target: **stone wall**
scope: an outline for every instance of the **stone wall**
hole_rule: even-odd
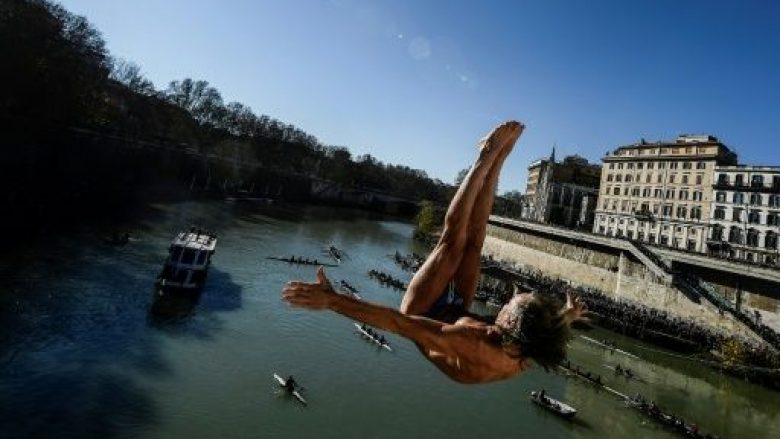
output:
[[[700,324],[729,333],[737,332],[751,337],[755,336],[727,314],[721,315],[715,307],[705,300],[698,304],[693,302],[675,288],[660,284],[654,274],[628,254],[611,249],[590,246],[574,241],[566,241],[562,238],[541,235],[530,232],[513,230],[488,224],[488,233],[483,248],[483,253],[491,255],[496,259],[509,261],[520,265],[526,269],[541,271],[544,275],[568,281],[573,285],[593,288],[614,299],[628,301],[663,310],[683,318],[694,320]]]

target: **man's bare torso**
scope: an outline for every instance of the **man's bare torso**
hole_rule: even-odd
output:
[[[465,384],[489,382],[508,378],[522,371],[526,367],[521,359],[511,357],[496,340],[499,336],[495,327],[473,317],[465,316],[458,319],[453,323],[446,326],[442,329],[455,337],[447,337],[452,340],[446,352],[419,344],[418,347],[427,358],[452,379]]]

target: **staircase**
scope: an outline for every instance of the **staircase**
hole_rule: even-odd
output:
[[[714,289],[708,282],[689,272],[678,272],[670,267],[651,250],[641,243],[636,241],[629,241],[633,249],[632,253],[654,272],[664,279],[670,279],[672,284],[689,299],[696,303],[701,303],[702,297],[718,308],[720,313],[728,312],[750,329],[755,334],[775,348],[780,350],[780,346],[775,335],[768,328],[754,321],[748,316],[739,311],[734,305]],[[659,273],[663,273],[662,277]]]
[[[628,240],[630,252],[657,276],[667,284],[673,284],[675,272],[662,260],[658,256],[639,241]]]

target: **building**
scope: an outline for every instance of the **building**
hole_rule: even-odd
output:
[[[706,135],[680,135],[675,141],[648,143],[643,140],[639,143],[619,147],[603,158],[600,191],[593,229],[595,233],[638,240],[644,242],[704,253],[707,249],[707,239],[712,199],[713,178],[716,166],[736,165],[738,156],[715,137]]]
[[[553,148],[550,158],[537,160],[531,163],[528,168],[526,195],[531,197],[535,196],[536,191],[540,184],[545,171],[553,164],[551,180],[556,183],[566,183],[589,188],[599,188],[601,173],[601,166],[589,163],[586,159],[577,155],[566,156],[561,163],[555,163],[555,152]]]
[[[778,235],[780,235],[780,167],[760,166],[715,166],[715,179],[713,183],[714,199],[711,209],[711,227],[707,247],[709,253],[716,256],[741,259],[749,262],[778,265]]]
[[[528,168],[528,177],[526,193],[521,206],[521,218],[538,222],[554,224],[572,228],[581,228],[586,227],[590,229],[594,215],[595,199],[598,195],[598,187],[600,180],[601,169],[599,165],[590,164],[586,159],[575,155],[565,157],[562,162],[555,162],[555,149],[549,158],[535,161]]]

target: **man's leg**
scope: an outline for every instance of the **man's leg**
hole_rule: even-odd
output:
[[[448,209],[441,238],[434,249],[420,269],[416,272],[405,293],[400,308],[401,313],[420,315],[426,313],[439,297],[453,277],[462,257],[464,248],[468,240],[468,225],[476,198],[493,164],[510,138],[516,138],[521,126],[516,122],[507,122],[494,129],[484,141],[478,157],[453,198]]]
[[[522,125],[516,136],[507,140],[508,144],[501,148],[501,152],[494,162],[482,187],[481,192],[472,210],[468,228],[468,239],[463,251],[463,256],[454,275],[454,289],[464,300],[464,307],[468,309],[476,292],[480,274],[481,256],[481,251],[486,234],[487,221],[491,213],[500,172],[505,160],[513,148],[514,144],[524,128]]]

